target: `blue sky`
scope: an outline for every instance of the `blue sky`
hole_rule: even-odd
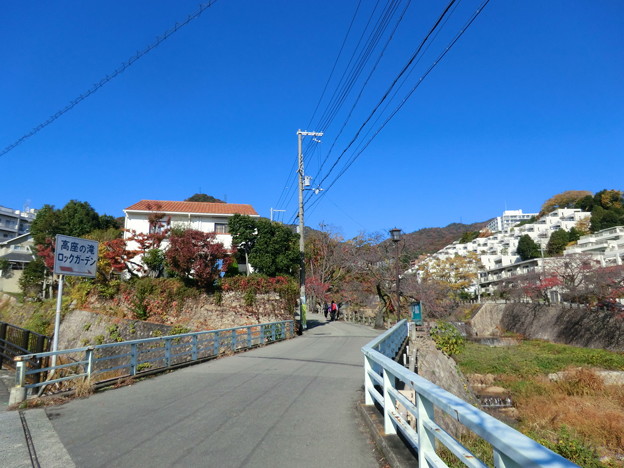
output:
[[[0,205],[15,208],[53,204],[59,208],[72,199],[89,202],[99,212],[122,217],[122,210],[141,199],[182,200],[199,191],[235,203],[251,203],[261,215],[269,217],[271,208],[287,210],[274,215],[287,223],[294,220],[297,204],[294,180],[298,129],[326,132],[320,143],[304,139],[306,171],[326,190],[318,195],[307,192],[306,226],[332,225],[348,238],[362,232],[381,232],[396,226],[407,232],[459,222],[470,223],[496,217],[506,208],[537,212],[544,199],[565,190],[623,189],[624,106],[624,4],[620,1],[491,1],[440,63],[432,70],[398,112],[359,155],[353,150],[368,139],[360,137],[351,148],[349,143],[448,3],[435,0],[427,2],[372,2],[318,0],[314,2],[277,0],[268,2],[221,0],[80,104],[0,158]],[[199,7],[192,1],[22,2],[7,0],[1,3],[0,56],[0,149],[8,146],[69,103]],[[384,5],[396,4],[394,16],[333,120],[322,119],[350,57],[357,56],[357,42],[369,19],[378,22]],[[395,98],[403,98],[482,2],[461,0]],[[404,7],[405,13],[365,89],[364,82]],[[382,116],[380,123],[400,101],[394,100]],[[347,119],[359,90],[362,96]],[[348,170],[343,164],[356,157]]]

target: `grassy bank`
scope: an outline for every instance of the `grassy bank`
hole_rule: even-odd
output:
[[[521,342],[517,347],[490,347],[469,342],[464,351],[455,357],[463,373],[467,375],[488,375],[493,384],[508,389],[517,410],[517,428],[563,456],[584,467],[624,467],[624,385],[605,385],[598,370],[624,371],[624,354],[595,349],[581,348],[533,340]],[[550,380],[548,374],[561,373],[559,380]]]

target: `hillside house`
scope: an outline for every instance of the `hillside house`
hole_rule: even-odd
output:
[[[250,204],[241,204],[151,200],[142,200],[123,210],[125,214],[124,227],[126,231],[124,236],[127,240],[131,235],[130,231],[146,234],[161,231],[168,228],[178,227],[216,234],[216,239],[227,249],[232,248],[232,238],[229,233],[228,224],[229,219],[235,214],[247,215],[256,218],[260,216]],[[162,248],[166,249],[168,241],[164,240]],[[239,269],[244,270],[244,265],[239,265]]]
[[[32,252],[33,242],[31,234],[23,234],[0,243],[0,259],[8,261],[8,268],[0,271],[0,291],[16,293],[20,292],[19,280],[26,265],[34,260],[35,256]]]

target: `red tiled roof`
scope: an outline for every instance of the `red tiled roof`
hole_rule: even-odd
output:
[[[259,216],[251,205],[247,204],[212,203],[204,202],[171,201],[149,200],[142,200],[127,208],[123,211],[151,211],[167,213],[191,213],[214,214],[238,214],[254,216]]]

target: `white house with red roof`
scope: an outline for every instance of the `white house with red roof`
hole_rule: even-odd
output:
[[[155,231],[159,231],[168,227],[180,227],[198,230],[204,232],[214,232],[217,238],[228,250],[233,242],[228,231],[228,220],[235,214],[247,215],[253,217],[260,217],[250,204],[239,204],[177,201],[142,200],[124,209],[125,217],[124,227],[126,231],[125,236],[130,237],[129,230],[147,234]],[[154,222],[157,217],[158,221]]]

